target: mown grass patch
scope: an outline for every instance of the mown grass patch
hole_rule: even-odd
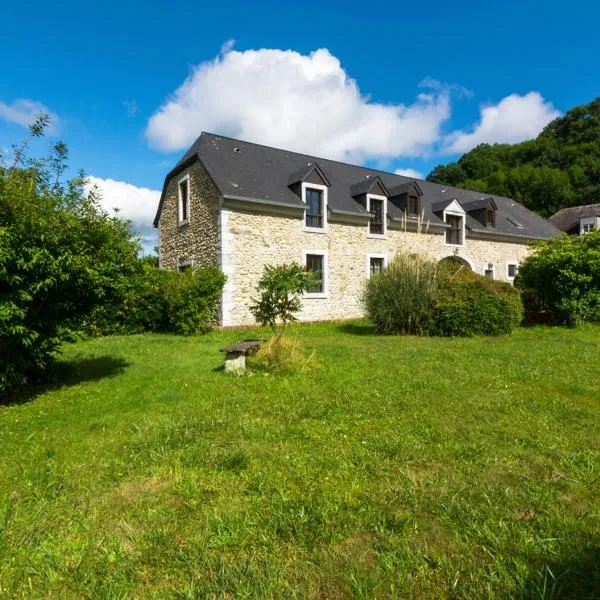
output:
[[[0,598],[201,598],[205,597],[300,598],[594,598],[600,596],[600,435],[600,327],[519,329],[511,337],[456,339],[375,336],[366,324],[296,326],[290,331],[319,362],[317,371],[251,374],[235,378],[223,374],[220,347],[257,332],[216,332],[196,338],[149,335],[90,340],[65,347],[65,377],[0,406]]]

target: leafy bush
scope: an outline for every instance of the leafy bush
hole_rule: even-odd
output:
[[[496,281],[473,273],[460,264],[447,261],[439,265],[428,259],[415,255],[399,254],[382,273],[373,276],[367,284],[365,298],[367,312],[379,333],[396,333],[450,336],[495,335],[511,332],[521,322],[523,312],[519,291],[510,284]]]
[[[260,297],[254,301],[250,309],[258,323],[264,326],[269,326],[276,333],[278,321],[281,321],[282,326],[275,339],[275,343],[280,339],[285,330],[287,323],[297,320],[296,315],[301,309],[301,295],[310,290],[314,282],[314,275],[297,263],[286,265],[276,266],[266,265],[262,276],[259,282]]]
[[[61,184],[61,177],[66,167],[67,150],[63,143],[56,144],[47,159],[28,159],[25,154],[27,143],[15,149],[13,164],[0,163],[0,357],[0,393],[44,376],[58,347],[98,304],[118,302],[126,290],[128,278],[137,270],[139,244],[132,238],[128,223],[109,216],[100,209],[93,195],[85,196],[83,175]],[[30,129],[33,137],[41,136],[49,120],[42,115]]]
[[[381,273],[373,275],[367,282],[364,299],[367,315],[375,323],[377,332],[385,334],[401,333],[410,334],[426,334],[430,326],[434,301],[438,286],[436,263],[417,255],[398,254]]]
[[[140,270],[130,278],[126,294],[119,303],[107,304],[97,308],[87,321],[84,328],[87,333],[97,335],[140,333],[145,331],[166,332],[187,335],[207,331],[216,318],[218,305],[226,277],[215,267],[209,267],[197,270],[190,270],[183,273],[169,270],[161,270],[146,260],[140,262]]]
[[[520,324],[523,316],[523,309],[519,291],[510,284],[492,280],[465,270],[456,276],[446,277],[441,279],[434,306],[434,310],[429,332],[433,335],[448,336],[498,335],[509,333]]]
[[[567,236],[537,243],[532,253],[521,265],[516,285],[534,293],[540,305],[548,308],[556,322],[573,326],[583,322],[600,322],[600,230],[581,236]]]

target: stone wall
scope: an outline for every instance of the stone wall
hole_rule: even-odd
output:
[[[454,255],[455,247],[446,245],[444,234],[424,233],[389,230],[386,239],[368,238],[366,225],[354,225],[329,222],[328,234],[302,231],[302,222],[299,218],[251,213],[238,210],[223,210],[220,221],[222,252],[220,261],[228,279],[223,296],[222,325],[242,325],[255,323],[249,308],[252,298],[257,296],[257,286],[265,264],[279,264],[303,261],[303,253],[307,251],[324,252],[327,257],[327,293],[325,298],[304,298],[300,319],[305,320],[342,319],[363,316],[361,297],[368,274],[368,254],[384,254],[390,261],[398,251],[423,254],[437,260]],[[508,280],[508,263],[518,263],[529,253],[526,244],[467,239],[464,246],[457,249],[457,255],[466,260],[475,272],[483,274],[489,263],[493,265],[496,279]]]
[[[219,209],[219,195],[215,185],[200,162],[195,163],[171,179],[168,184],[159,223],[159,256],[161,268],[174,269],[181,263],[190,263],[197,267],[218,265]],[[189,173],[189,223],[180,226],[178,220],[178,183]]]

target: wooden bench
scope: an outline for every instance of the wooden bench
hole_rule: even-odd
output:
[[[246,356],[255,354],[262,344],[262,340],[246,340],[221,349],[219,350],[226,353],[225,360],[225,372],[235,372],[240,373],[245,371],[246,365]]]

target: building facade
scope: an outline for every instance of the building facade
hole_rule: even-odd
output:
[[[366,279],[386,266],[398,252],[421,254],[437,261],[454,256],[475,272],[505,281],[514,281],[520,261],[529,253],[528,241],[561,235],[554,226],[510,199],[453,188],[352,165],[285,151],[204,133],[166,178],[155,222],[159,230],[159,259],[161,268],[182,269],[212,265],[220,267],[227,277],[220,310],[221,326],[247,325],[255,322],[249,309],[265,265],[297,262],[318,273],[315,289],[305,295],[300,319],[310,321],[351,318],[363,316],[362,297]]]

